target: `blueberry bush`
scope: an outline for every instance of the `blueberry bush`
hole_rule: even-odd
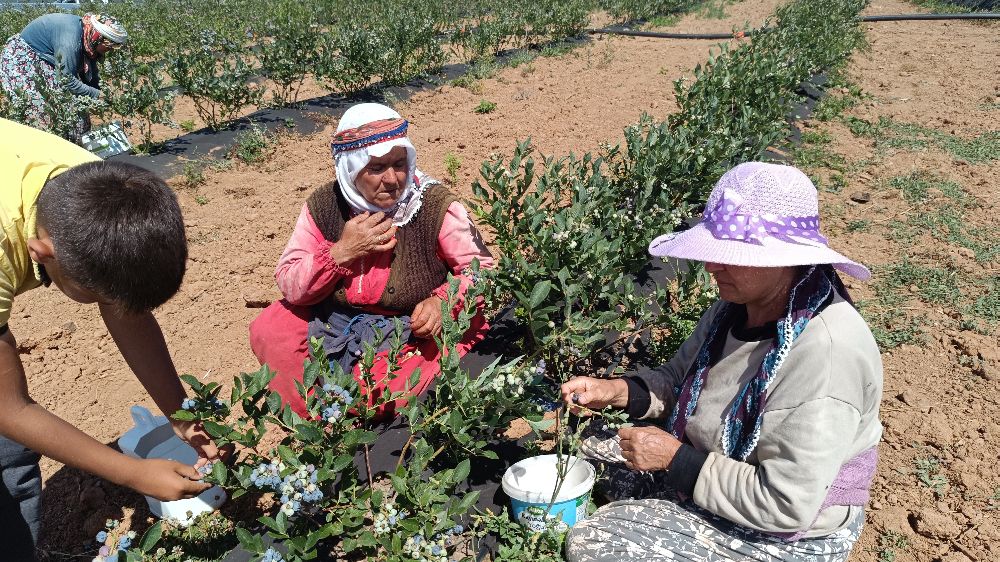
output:
[[[245,50],[238,41],[211,30],[204,30],[196,47],[176,47],[170,59],[168,72],[173,80],[194,102],[198,114],[208,126],[217,129],[237,115],[243,107],[258,103],[263,97],[263,88],[251,81],[255,76],[255,70],[245,56]]]
[[[593,12],[602,9],[626,19],[686,10],[704,0],[660,0],[632,5],[635,0],[468,0],[458,3],[441,0],[343,0],[333,3],[322,0],[166,0],[153,2],[130,0],[115,3],[83,2],[77,13],[108,12],[126,24],[130,37],[127,51],[105,57],[102,88],[112,92],[108,106],[98,116],[122,120],[137,145],[148,145],[153,124],[173,125],[172,100],[175,95],[190,96],[202,120],[213,129],[222,127],[246,108],[295,103],[302,84],[310,78],[337,92],[350,93],[380,83],[396,86],[441,70],[450,52],[467,61],[486,59],[511,49],[555,43],[583,34]],[[0,7],[0,37],[10,37],[39,15],[57,10],[50,6]],[[0,110],[15,119],[17,100],[0,98]]]

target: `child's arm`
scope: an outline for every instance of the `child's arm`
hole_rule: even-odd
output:
[[[13,335],[9,331],[0,337],[0,434],[62,463],[94,474],[117,484],[129,487],[143,494],[166,500],[193,497],[208,488],[208,484],[196,481],[201,477],[195,468],[177,462],[159,459],[143,460],[131,458],[100,443],[37,404],[29,396],[27,384]]]
[[[333,291],[341,279],[351,274],[351,270],[337,263],[330,254],[334,243],[325,239],[309,213],[308,206],[304,205],[289,241],[279,261],[275,275],[277,284],[285,299],[295,305],[308,305],[321,301]]]
[[[121,315],[112,306],[101,303],[99,307],[106,326],[128,365],[159,408],[168,418],[179,409],[186,396],[167,348],[161,329],[152,313],[133,315]],[[200,457],[209,460],[219,459],[220,451],[200,424],[171,420],[175,432],[197,450]]]

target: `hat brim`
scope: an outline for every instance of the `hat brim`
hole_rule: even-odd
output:
[[[731,265],[755,267],[779,267],[824,264],[830,264],[840,271],[860,280],[868,280],[872,275],[867,267],[851,260],[821,243],[806,239],[793,238],[794,243],[767,235],[761,243],[717,238],[700,222],[686,231],[659,236],[649,244],[649,253],[655,256]]]

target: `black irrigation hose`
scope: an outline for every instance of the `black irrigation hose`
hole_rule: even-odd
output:
[[[671,33],[635,30],[611,27],[613,28],[585,29],[587,34],[601,34],[656,38],[671,39],[717,40],[733,39],[736,34],[732,33]],[[865,16],[859,19],[863,22],[906,21],[957,20],[1000,20],[1000,13],[961,13],[959,14],[902,14]],[[740,33],[744,36],[751,36],[758,30],[748,30]]]

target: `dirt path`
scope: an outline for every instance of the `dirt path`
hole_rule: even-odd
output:
[[[873,123],[888,117],[887,126],[873,135],[855,136],[844,122],[814,123],[814,147],[844,158],[840,171],[847,182],[839,193],[822,193],[822,217],[835,245],[859,261],[876,266],[874,281],[851,288],[869,317],[892,319],[886,324],[871,322],[901,344],[883,355],[885,378],[882,418],[885,428],[879,469],[865,531],[850,560],[860,562],[898,560],[958,562],[1000,560],[1000,469],[1000,427],[994,414],[1000,401],[1000,346],[997,322],[1000,318],[996,216],[1000,203],[1000,137],[978,137],[1000,129],[1000,91],[995,68],[1000,52],[999,25],[950,22],[870,23],[871,52],[856,54],[847,74],[868,96],[846,115]],[[867,13],[905,13],[917,11],[905,1],[875,0]],[[828,180],[835,171],[820,166],[814,173]],[[866,203],[852,202],[866,193],[872,198]],[[977,162],[976,155],[993,157]]]
[[[421,169],[436,177],[446,178],[444,156],[452,152],[461,162],[455,190],[468,197],[480,163],[495,151],[508,155],[517,140],[529,137],[545,153],[562,154],[595,150],[600,142],[619,142],[624,127],[637,121],[644,111],[661,118],[674,109],[672,83],[706,58],[713,41],[671,41],[607,36],[559,57],[542,57],[479,82],[476,93],[450,85],[417,95],[398,109],[412,121],[411,136],[418,150]],[[334,175],[328,145],[329,130],[309,137],[284,139],[266,164],[206,172],[207,181],[195,189],[176,184],[185,214],[190,243],[190,264],[181,292],[157,313],[179,371],[227,383],[235,373],[259,368],[247,344],[247,326],[260,310],[252,307],[279,297],[273,281],[273,269],[307,194]],[[131,425],[127,408],[136,403],[153,407],[149,398],[125,365],[93,308],[74,304],[55,290],[37,290],[18,297],[10,326],[19,340],[32,395],[40,403],[103,442],[112,442]],[[77,552],[109,518],[145,517],[148,513],[140,496],[43,458],[46,533],[41,545],[53,561],[65,559],[58,553]],[[728,30],[745,22],[759,23],[780,4],[780,0],[750,0],[726,7],[728,18],[703,22],[689,16],[677,26]],[[483,98],[497,103],[497,110],[485,116],[471,111]]]

